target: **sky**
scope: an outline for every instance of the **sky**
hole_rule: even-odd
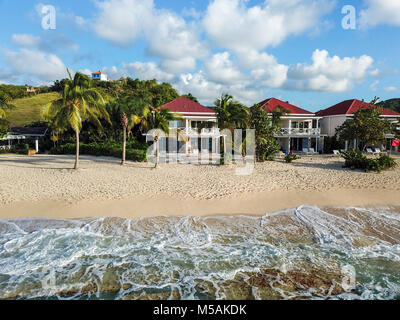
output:
[[[394,0],[138,0],[49,0],[45,1],[23,0],[0,0],[0,83],[39,85],[48,85],[59,79],[67,77],[66,68],[88,74],[101,69],[113,80],[128,76],[144,80],[155,79],[171,83],[180,94],[191,93],[203,104],[210,105],[223,93],[230,93],[236,99],[250,106],[272,96],[312,111],[318,111],[344,100],[356,98],[371,101],[375,95],[383,100],[400,97],[399,55],[400,51],[400,0]]]

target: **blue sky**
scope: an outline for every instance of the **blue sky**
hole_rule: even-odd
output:
[[[205,104],[211,104],[222,92],[229,92],[248,106],[272,96],[313,111],[319,110],[346,99],[356,98],[370,100],[376,95],[383,100],[400,96],[399,54],[400,0],[264,0],[217,0],[195,1],[173,0],[49,0],[45,1],[19,0],[0,0],[0,83],[44,85],[66,76],[66,68],[87,73],[101,69],[112,79],[128,76],[141,79],[156,79],[170,82],[181,94],[190,92]],[[352,5],[355,11],[356,30],[346,30],[342,27],[343,5]],[[44,30],[41,22],[46,16],[41,9],[50,5],[56,9],[56,29]]]

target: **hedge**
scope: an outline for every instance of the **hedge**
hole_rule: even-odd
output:
[[[80,154],[84,155],[103,156],[107,156],[112,157],[121,158],[122,154],[122,146],[115,144],[104,144],[92,143],[88,144],[80,143]],[[146,161],[146,151],[144,150],[126,148],[126,159],[133,161],[142,162]],[[68,143],[51,149],[50,152],[52,154],[75,154],[76,148],[76,144],[72,143]]]

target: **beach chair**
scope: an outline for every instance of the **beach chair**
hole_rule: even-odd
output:
[[[309,152],[310,154],[314,154],[314,155],[319,153],[315,152],[314,148],[309,148]]]
[[[381,148],[375,148],[375,152],[374,153],[378,155],[382,153],[383,152],[379,149]]]
[[[340,156],[341,152],[340,154],[339,150],[333,150],[333,154],[336,156]]]
[[[302,151],[303,154],[309,154],[309,149],[307,148],[303,148]]]
[[[375,152],[370,148],[366,148],[366,153],[369,154],[375,154]]]

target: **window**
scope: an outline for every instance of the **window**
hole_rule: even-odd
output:
[[[178,128],[180,123],[180,121],[170,121],[169,124],[169,128]]]

